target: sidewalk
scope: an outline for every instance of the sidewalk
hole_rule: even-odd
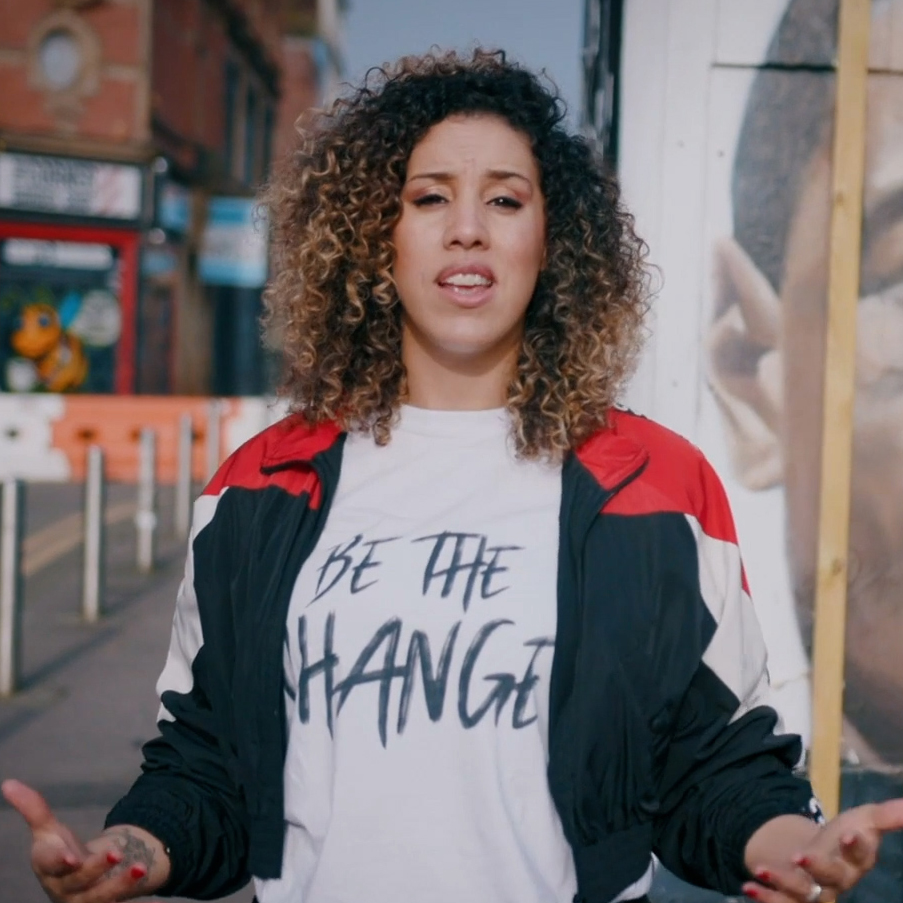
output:
[[[139,774],[141,744],[154,735],[158,704],[153,686],[165,660],[175,596],[183,567],[184,543],[171,535],[171,492],[161,492],[159,567],[152,577],[139,576],[134,565],[134,527],[127,521],[108,531],[107,613],[98,626],[83,625],[78,616],[81,575],[81,546],[26,579],[25,597],[23,691],[10,701],[0,702],[0,778],[17,777],[44,793],[60,818],[86,839],[100,831],[105,813]],[[22,903],[47,903],[28,864],[29,833],[17,813],[0,803],[0,899]],[[135,487],[111,488],[110,502],[122,501]],[[254,896],[249,888],[230,899],[236,903],[246,903]],[[46,517],[29,519],[43,527],[49,521]]]

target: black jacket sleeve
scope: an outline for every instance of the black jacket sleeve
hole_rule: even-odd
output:
[[[168,656],[157,686],[161,704],[158,720],[159,736],[145,745],[142,773],[127,795],[110,811],[105,825],[130,824],[147,830],[167,847],[171,863],[170,880],[158,894],[213,899],[231,893],[247,884],[248,815],[236,776],[228,710],[228,678],[215,665],[204,641],[220,646],[229,645],[229,567],[226,517],[216,509],[219,496],[203,495],[195,504],[194,521],[184,577],[178,595]],[[204,556],[204,573],[221,575],[216,581],[195,573],[195,555]],[[205,608],[216,613],[215,619],[200,617],[199,594]],[[229,661],[228,649],[217,648],[216,662]]]
[[[730,511],[721,483],[703,460],[697,511],[686,518],[697,559],[694,566],[682,572],[694,583],[679,590],[684,599],[693,599],[705,615],[694,620],[698,626],[681,638],[698,663],[677,703],[658,780],[659,811],[655,821],[654,851],[668,868],[687,881],[735,895],[749,876],[744,863],[745,846],[758,828],[779,815],[798,814],[818,820],[821,814],[809,783],[794,772],[802,753],[799,737],[782,733],[778,716],[771,706],[765,646],[747,588]]]

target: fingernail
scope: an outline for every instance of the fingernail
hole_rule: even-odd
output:
[[[139,880],[145,877],[147,873],[146,868],[142,865],[133,865],[130,869],[130,875],[133,880]]]
[[[756,877],[764,883],[771,884],[773,877],[771,873],[765,869],[760,869],[755,872]]]
[[[793,859],[794,864],[802,868],[807,869],[811,866],[812,862],[810,857],[806,856],[798,856]]]
[[[856,844],[858,838],[857,835],[845,835],[841,840],[841,844],[848,847]]]
[[[760,894],[758,889],[754,887],[745,887],[742,892],[748,897],[754,900],[760,899]]]
[[[107,862],[111,865],[117,865],[121,863],[123,859],[122,855],[118,851],[109,850],[106,855]]]

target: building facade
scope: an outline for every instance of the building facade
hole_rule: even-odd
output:
[[[345,68],[343,46],[344,0],[295,0],[288,7],[282,41],[283,87],[274,142],[275,159],[279,158],[290,152],[297,138],[296,121],[306,110],[329,103],[336,97]]]
[[[285,52],[287,22],[312,7],[311,34],[316,33],[318,9],[304,0],[37,0],[10,5],[0,36],[0,79],[5,89],[0,111],[0,384],[5,391],[250,395],[267,388],[267,360],[258,337],[261,289],[267,275],[266,229],[257,216],[254,195],[272,163],[281,97],[308,104],[321,96],[318,58],[307,69],[290,65]]]

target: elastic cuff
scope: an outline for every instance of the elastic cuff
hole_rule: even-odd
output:
[[[174,895],[180,886],[184,885],[191,869],[191,848],[192,840],[186,828],[187,820],[184,816],[184,805],[174,798],[169,798],[163,803],[157,797],[152,804],[145,801],[132,801],[127,798],[118,803],[108,815],[105,821],[105,828],[121,825],[131,825],[147,831],[163,845],[170,862],[168,881],[154,893],[164,896]]]
[[[799,815],[821,824],[825,822],[819,806],[807,782],[797,781],[794,786],[785,788],[784,794],[768,797],[750,808],[738,819],[730,836],[730,840],[724,847],[725,864],[738,881],[738,888],[745,881],[752,877],[746,866],[745,857],[746,848],[750,840],[759,829],[773,819],[788,815]]]

